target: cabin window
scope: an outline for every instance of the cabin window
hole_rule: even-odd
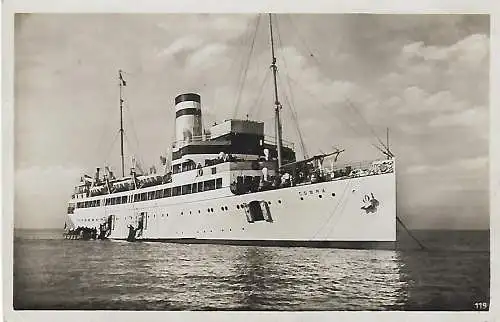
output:
[[[191,192],[191,184],[186,184],[188,185],[183,185],[182,188],[182,194],[190,194]]]
[[[86,208],[90,207],[89,206],[89,201],[85,201],[84,206]]]
[[[181,172],[181,165],[179,164],[177,164],[173,166],[172,169],[173,174],[175,174]]]
[[[182,162],[182,169],[183,173],[184,171],[188,171],[189,169],[189,164],[188,162],[184,162],[183,164]]]
[[[163,197],[170,197],[171,195],[171,188],[167,188],[163,190]]]
[[[242,185],[243,183],[243,177],[242,176],[238,176],[237,179],[237,183],[238,185]]]
[[[96,205],[96,200],[92,200],[91,203],[91,207],[95,207]]]
[[[198,189],[197,190],[198,192],[202,192],[203,190],[203,182],[199,182],[198,185]]]
[[[197,187],[198,189],[198,185],[197,183],[193,183],[192,186],[192,193],[194,193],[198,192]]]
[[[155,192],[153,191],[147,193],[148,197],[148,200],[153,200],[155,196]]]
[[[147,196],[147,194],[145,193],[141,193],[140,196],[140,201],[145,201]]]
[[[100,207],[100,200],[97,200],[97,207]]]
[[[115,205],[116,203],[116,198],[111,198],[111,205]]]
[[[217,180],[216,178],[216,189],[218,189],[222,188],[222,178],[218,178]]]
[[[135,194],[134,197],[134,202],[136,202],[140,201],[140,197],[139,194]]]
[[[215,189],[215,180],[213,179],[211,180],[205,181],[204,184],[204,191],[213,190]]]
[[[157,190],[155,193],[155,199],[158,199],[163,197],[163,190]]]
[[[121,197],[122,199],[122,204],[127,203],[127,196],[123,196]]]
[[[216,174],[216,167],[212,167],[211,169],[211,173],[214,174]]]
[[[172,190],[172,196],[176,196],[180,195],[181,189],[181,187],[179,186],[175,187],[173,187]]]

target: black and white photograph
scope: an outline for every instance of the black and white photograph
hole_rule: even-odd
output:
[[[322,311],[489,312],[491,303],[490,234],[490,90],[492,15],[480,12],[399,13],[355,12],[292,12],[264,9],[253,12],[12,12],[12,214],[11,233],[12,261],[5,295],[14,313],[29,311],[233,311],[270,312]]]

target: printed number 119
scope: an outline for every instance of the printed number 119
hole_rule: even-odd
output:
[[[487,310],[488,308],[488,303],[484,302],[475,302],[474,304],[474,308],[477,310]]]

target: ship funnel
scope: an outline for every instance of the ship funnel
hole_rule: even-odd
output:
[[[195,140],[201,140],[202,130],[201,107],[201,99],[200,94],[190,93],[178,95],[175,99],[175,109],[176,113],[175,124],[176,138],[175,147],[179,148],[188,143]]]

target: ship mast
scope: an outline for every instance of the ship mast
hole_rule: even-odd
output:
[[[272,15],[273,14],[269,13],[269,18],[270,38],[271,48],[272,62],[271,67],[273,72],[274,86],[275,110],[275,133],[277,144],[277,149],[278,169],[280,169],[282,165],[282,131],[280,119],[280,114],[281,104],[278,97],[277,78],[277,69],[275,53],[274,48],[274,44],[272,22]]]
[[[126,83],[122,76],[122,71],[121,69],[117,72],[119,72],[119,96],[120,102],[119,100],[120,110],[120,141],[121,163],[122,177],[124,177],[124,149],[123,138],[124,134],[123,123],[123,103],[124,101],[122,96],[123,92],[123,87],[126,86]]]

